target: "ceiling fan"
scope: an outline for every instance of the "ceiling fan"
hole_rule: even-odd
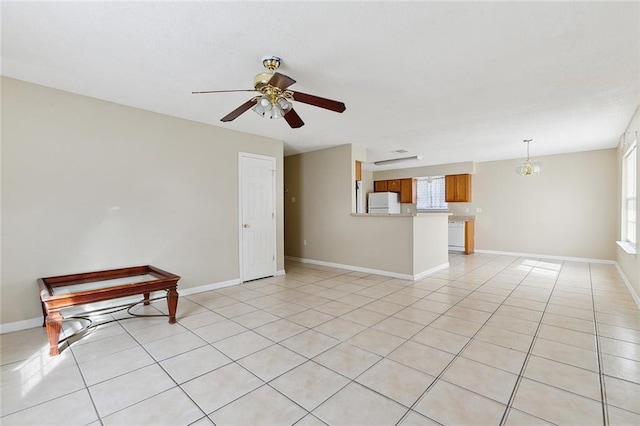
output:
[[[251,108],[261,116],[272,119],[283,117],[292,128],[299,128],[305,124],[293,108],[292,102],[295,101],[341,113],[346,109],[345,103],[303,93],[288,90],[296,81],[289,77],[276,71],[281,63],[281,58],[270,56],[263,59],[263,65],[268,71],[255,75],[254,80],[254,89],[236,90],[225,90],[192,92],[192,94],[222,93],[235,92],[256,92],[261,93],[241,105],[220,120],[224,122],[232,121]]]

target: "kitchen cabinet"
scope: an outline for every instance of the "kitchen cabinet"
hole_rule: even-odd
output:
[[[402,179],[396,179],[390,180],[374,181],[374,192],[395,192],[400,194],[400,203],[410,203],[408,204],[416,203],[417,197],[417,181],[413,178],[406,178]]]
[[[355,161],[355,180],[357,181],[361,181],[362,179],[362,162],[360,161]]]
[[[410,178],[400,180],[400,203],[408,203],[412,204],[416,203],[417,199],[417,180]]]
[[[387,182],[386,180],[382,181],[375,181],[374,184],[374,191],[377,192],[386,192],[388,191],[388,187]]]
[[[449,175],[445,176],[445,202],[471,202],[472,198],[471,193],[472,186],[471,185],[471,174],[461,174],[457,175]]]
[[[394,180],[387,180],[387,191],[399,193],[401,189],[400,180],[401,179],[396,179]]]
[[[475,220],[467,220],[465,223],[465,243],[464,254],[470,254],[474,253],[474,234]]]

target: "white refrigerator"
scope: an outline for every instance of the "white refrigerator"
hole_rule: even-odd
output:
[[[375,192],[369,194],[368,201],[368,214],[399,214],[401,211],[401,205],[399,201],[399,194],[391,192]]]

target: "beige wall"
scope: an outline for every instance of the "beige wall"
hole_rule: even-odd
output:
[[[389,272],[406,276],[412,276],[447,262],[446,249],[446,218],[442,217],[441,232],[433,232],[426,218],[420,221],[423,225],[418,228],[414,227],[415,218],[408,216],[382,217],[362,217],[352,216],[352,199],[354,192],[354,160],[364,160],[362,150],[352,144],[291,156],[285,158],[285,241],[286,255],[297,258]],[[416,262],[414,258],[414,232],[418,239],[424,235],[441,250],[429,251],[429,245],[424,245],[422,240]],[[370,173],[365,173],[365,180],[370,183]],[[414,270],[414,265],[425,268],[421,270]]]
[[[616,245],[616,260],[628,280],[634,289],[637,295],[640,295],[640,259],[637,255],[629,254]],[[621,239],[620,220],[622,204],[622,182],[621,178],[622,168],[622,147],[619,146],[617,158],[617,163],[616,174],[617,178],[616,229],[616,239]],[[640,135],[640,107],[638,107],[624,135],[624,140],[630,143]],[[637,188],[640,188],[640,173],[637,173]],[[640,199],[637,199],[638,204],[635,211],[640,211]],[[636,241],[640,241],[637,237],[640,237],[640,226],[637,231]],[[636,164],[640,164],[637,158]]]
[[[543,161],[543,171],[539,176],[519,177],[515,172],[516,159],[478,163],[458,163],[424,167],[373,172],[374,180],[462,173],[472,173],[472,203],[449,203],[450,213],[461,215],[476,215],[476,249],[557,256],[612,260],[616,258],[616,237],[617,175],[616,150],[610,149],[534,158]]]
[[[282,173],[282,142],[140,110],[2,77],[2,239],[1,324],[31,319],[41,315],[35,280],[39,277],[132,265],[151,264],[181,275],[179,290],[238,278],[238,152],[249,152],[277,158],[277,269],[284,268]]]
[[[398,179],[412,177],[421,177],[436,176],[456,174],[472,174],[476,172],[475,166],[475,162],[462,162],[458,163],[453,163],[410,168],[379,171],[373,171],[374,180],[381,180]]]
[[[423,272],[432,269],[434,266],[448,264],[448,216],[443,214],[431,214],[427,217],[418,216],[413,219],[413,275],[419,275]]]
[[[476,213],[476,249],[608,260],[615,260],[616,218],[616,149],[607,149],[534,158],[543,162],[543,171],[537,176],[520,176],[515,173],[515,160],[476,163],[476,173],[473,177],[473,203],[450,204],[452,212],[463,213],[467,207],[473,215],[477,208],[481,208],[481,213]]]

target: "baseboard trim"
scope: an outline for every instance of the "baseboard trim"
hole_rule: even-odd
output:
[[[37,327],[42,327],[43,323],[43,317],[34,318],[10,323],[0,324],[0,334],[3,334],[18,331],[24,330]]]
[[[285,259],[302,263],[324,266],[353,271],[379,275],[406,280],[415,281],[450,266],[448,262],[417,274],[418,275],[405,274],[389,271],[342,264],[311,259],[301,258],[289,256],[285,256]]]
[[[475,250],[476,253],[489,254],[504,255],[522,257],[530,257],[542,259],[559,260],[565,261],[582,262],[588,263],[611,264],[617,263],[613,260],[576,257],[561,256],[525,253],[501,251],[478,249]]]
[[[286,271],[283,269],[284,270],[280,270],[276,271],[275,277],[276,276],[282,276],[286,275]]]
[[[208,284],[200,286],[183,289],[178,288],[179,296],[186,296],[194,294],[218,289],[235,285],[240,284],[240,280],[238,279],[231,280],[215,283]]]
[[[631,283],[628,279],[624,273],[622,269],[616,261],[615,265],[618,272],[622,278],[624,283],[638,307],[639,309],[640,307],[640,298]]]
[[[431,268],[416,275],[414,275],[414,281],[416,281],[426,277],[426,276],[431,275],[439,271],[447,268],[451,265],[447,262],[442,264],[435,267]]]

